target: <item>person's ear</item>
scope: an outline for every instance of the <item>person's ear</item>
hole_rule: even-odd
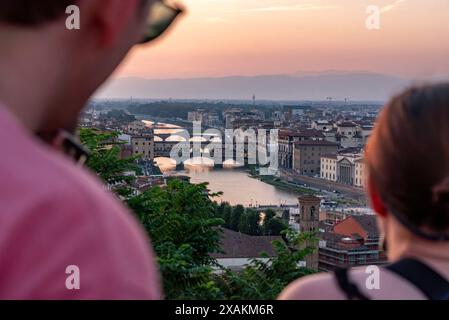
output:
[[[370,177],[368,177],[368,181],[367,190],[368,195],[371,205],[374,210],[380,217],[384,218],[388,215],[388,211],[378,191],[378,189],[374,182],[374,180]]]
[[[140,0],[97,0],[92,10],[92,22],[94,25],[95,29],[98,33],[98,44],[103,47],[109,47],[114,45],[118,40],[121,35],[132,20],[137,18],[137,11],[140,7]]]

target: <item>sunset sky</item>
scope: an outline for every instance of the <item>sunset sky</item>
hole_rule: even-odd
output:
[[[449,75],[449,0],[180,0],[188,8],[188,12],[164,39],[148,46],[135,49],[115,76],[120,78],[134,76],[149,78],[178,78],[212,76],[282,74],[288,74],[300,71],[323,71],[327,70],[368,71],[411,77],[420,77],[434,75]],[[368,30],[365,26],[367,5],[378,5],[382,10],[380,30]]]

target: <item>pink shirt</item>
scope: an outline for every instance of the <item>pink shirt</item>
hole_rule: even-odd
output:
[[[149,241],[142,228],[116,198],[105,191],[96,177],[77,167],[68,159],[47,147],[26,131],[4,108],[0,106],[0,298],[1,299],[161,299],[159,276]],[[73,265],[79,267],[79,289],[69,290],[66,285],[67,277],[70,289],[77,283],[76,271],[71,270],[66,274],[67,267]]]

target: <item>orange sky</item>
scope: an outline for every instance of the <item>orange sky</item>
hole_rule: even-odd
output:
[[[183,0],[189,12],[166,37],[154,44],[134,50],[126,62],[115,75],[116,77],[175,78],[210,76],[275,74],[293,73],[300,71],[348,70],[369,71],[407,76],[449,75],[449,0]],[[380,31],[366,30],[365,23],[367,15],[365,11],[368,5],[378,5],[382,10]]]

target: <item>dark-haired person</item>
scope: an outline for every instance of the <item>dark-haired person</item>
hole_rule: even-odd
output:
[[[96,177],[80,168],[70,159],[46,145],[37,136],[49,135],[76,122],[78,114],[94,91],[105,81],[135,44],[154,39],[164,31],[180,12],[157,0],[1,0],[0,5],[0,135],[2,139],[0,158],[0,299],[158,299],[162,297],[159,276],[149,241],[141,227],[124,207],[111,195],[106,193]],[[78,30],[67,30],[65,8],[74,4],[80,7],[82,27]]]
[[[366,159],[368,174],[368,194],[373,208],[377,213],[380,230],[383,234],[388,256],[392,264],[380,269],[380,287],[370,290],[366,284],[369,276],[363,267],[326,274],[321,274],[301,279],[291,285],[281,294],[280,299],[352,299],[356,300],[373,299],[422,299],[445,300],[449,299],[449,98],[449,84],[413,88],[394,98],[383,111],[367,146]]]

